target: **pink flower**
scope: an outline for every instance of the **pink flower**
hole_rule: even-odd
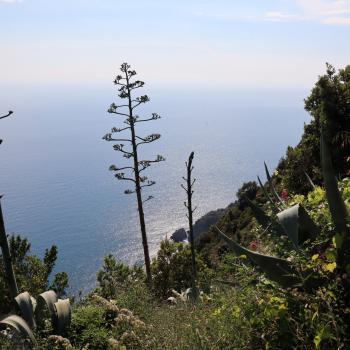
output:
[[[256,251],[258,247],[258,243],[256,241],[252,241],[249,246],[251,250]]]
[[[319,258],[323,260],[327,260],[325,259],[327,258],[325,253],[323,252],[319,254]]]
[[[283,189],[283,191],[281,193],[281,197],[284,201],[288,199],[288,196],[289,194],[287,189]]]

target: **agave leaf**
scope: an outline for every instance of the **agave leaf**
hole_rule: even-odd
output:
[[[33,333],[28,325],[24,319],[17,315],[10,315],[0,321],[0,325],[9,326],[15,329],[17,332],[30,339],[31,342],[34,346],[38,344],[37,343],[33,334]]]
[[[308,180],[312,188],[315,189],[316,187],[309,175],[305,172],[304,172],[306,177],[307,177]]]
[[[332,164],[331,156],[329,148],[323,134],[321,129],[321,162],[326,193],[327,200],[333,221],[338,232],[343,235],[349,235],[346,223],[348,219],[348,215],[346,207],[339,190],[337,181],[334,172]]]
[[[54,325],[56,321],[56,312],[54,304],[56,303],[58,299],[56,293],[52,290],[50,290],[43,293],[38,296],[38,304],[36,312],[35,312],[38,323],[41,327],[42,326],[45,318],[45,309],[47,308],[51,317],[52,325]]]
[[[273,206],[275,210],[275,211],[279,211],[279,209],[275,202],[274,201],[268,193],[265,188],[263,184],[262,183],[262,182],[258,175],[257,177],[258,181],[261,188],[265,196],[270,202]]]
[[[30,327],[30,328],[35,329],[36,327],[36,323],[34,317],[34,308],[31,296],[28,292],[23,292],[16,297],[15,300],[18,306],[22,316],[27,323]]]
[[[298,250],[299,245],[306,241],[308,239],[312,239],[316,238],[317,234],[319,233],[319,229],[302,206],[299,203],[277,214],[278,221],[282,226],[287,234],[289,238]]]
[[[254,216],[258,222],[262,227],[266,229],[270,227],[271,225],[271,220],[269,216],[265,213],[263,209],[262,209],[248,198],[247,196],[244,196],[245,200],[246,200],[248,205],[251,209]]]
[[[71,310],[70,303],[69,299],[58,299],[58,300],[54,305],[56,313],[56,321],[54,326],[55,330],[58,334],[62,334],[70,323],[71,319]]]
[[[265,229],[271,228],[272,229],[277,233],[281,235],[285,233],[284,228],[274,219],[270,217],[265,213],[263,209],[262,209],[248,198],[246,195],[245,198],[249,206],[250,207],[255,218],[261,226]]]
[[[283,201],[279,195],[278,194],[273,184],[268,168],[265,162],[264,163],[264,164],[266,175],[272,194],[276,200],[276,201],[281,203],[284,208],[285,206],[285,205]]]
[[[242,255],[246,255],[254,264],[260,267],[269,279],[278,283],[284,287],[295,287],[301,284],[302,280],[298,277],[297,272],[288,261],[280,258],[263,255],[252,251],[241,246],[232,240],[221,231],[215,226],[214,227],[217,232],[221,237],[228,245],[231,250],[238,256]]]

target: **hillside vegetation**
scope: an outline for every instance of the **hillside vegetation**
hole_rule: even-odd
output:
[[[80,300],[73,300],[70,325],[58,337],[47,322],[35,331],[36,349],[262,349],[350,349],[350,228],[349,221],[350,199],[350,66],[337,72],[328,64],[327,71],[317,82],[305,102],[305,107],[314,119],[307,125],[297,147],[289,147],[276,169],[271,174],[262,159],[262,169],[269,180],[264,184],[245,182],[237,193],[237,198],[210,229],[196,238],[196,255],[198,298],[194,298],[192,291],[191,251],[189,245],[168,240],[161,242],[159,250],[151,265],[153,279],[150,287],[142,268],[125,266],[111,255],[107,256],[97,276],[98,288]],[[21,293],[26,290],[36,297],[49,287],[63,297],[68,283],[65,274],[58,274],[50,287],[48,280],[57,256],[55,248],[47,250],[43,261],[31,255],[26,239],[9,239],[14,258],[13,264]],[[10,327],[0,337],[0,349],[26,348],[24,335]],[[0,273],[1,314],[14,309],[2,269]]]

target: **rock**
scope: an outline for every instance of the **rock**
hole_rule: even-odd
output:
[[[202,234],[208,231],[211,226],[217,223],[221,216],[225,213],[226,209],[216,209],[218,210],[211,211],[206,214],[200,218],[196,221],[193,227],[194,231],[194,239],[196,239]]]
[[[185,229],[184,228],[180,228],[173,233],[170,238],[175,242],[182,242],[186,240],[187,240],[187,233]]]
[[[195,222],[193,226],[194,234],[194,239],[198,238],[203,233],[207,232],[212,225],[216,224],[223,214],[225,213],[226,209],[216,209],[218,210],[211,211],[206,214],[200,218]],[[173,233],[170,238],[175,242],[183,242],[187,240],[187,233],[185,229],[184,228],[180,228]]]

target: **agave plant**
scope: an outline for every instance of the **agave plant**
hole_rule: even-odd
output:
[[[273,201],[270,195],[269,195],[259,179],[260,184],[267,198],[274,203],[275,209],[283,202],[283,209],[276,213],[276,217],[271,217],[264,212],[265,211],[247,198],[247,202],[250,207],[255,218],[261,226],[272,233],[279,235],[287,235],[296,250],[300,250],[300,245],[309,239],[315,239],[319,233],[320,230],[310,217],[304,208],[299,203],[287,209],[286,205],[278,195],[276,190],[272,182],[266,163],[264,163],[266,174],[271,192],[274,195],[275,201]]]
[[[272,197],[268,194],[259,177],[258,178],[261,187],[268,200],[273,204],[275,209],[280,208],[282,204],[285,209],[276,214],[276,218],[269,216],[258,206],[247,198],[247,202],[259,224],[269,232],[280,235],[287,235],[297,252],[303,243],[308,240],[312,240],[316,238],[320,232],[319,227],[315,224],[306,211],[299,203],[289,208],[285,208],[285,204],[279,196],[272,182],[266,163],[264,163],[266,174],[270,189],[272,193]],[[327,198],[331,215],[337,232],[336,237],[336,245],[338,252],[338,259],[339,267],[346,271],[350,276],[350,241],[349,216],[344,202],[341,197],[338,187],[337,181],[333,170],[330,152],[327,144],[321,132],[321,162]],[[260,267],[267,277],[285,287],[306,286],[313,286],[316,279],[306,272],[300,275],[290,262],[284,259],[260,254],[245,248],[232,240],[216,227],[216,231],[229,247],[237,255],[245,255],[256,265]],[[306,175],[313,188],[314,186],[312,181],[306,173]]]
[[[245,256],[250,259],[252,263],[260,267],[266,274],[268,278],[280,284],[284,287],[295,287],[300,286],[303,282],[303,280],[296,270],[289,261],[279,258],[265,255],[257,253],[241,246],[235,242],[222,232],[219,228],[215,226],[214,229],[227,244],[230,249],[238,256]]]
[[[21,317],[16,314],[12,314],[0,319],[0,327],[10,327],[27,339],[29,339],[31,346],[35,346],[37,343],[33,332],[39,329],[44,329],[46,316],[48,313],[49,315],[54,333],[59,335],[63,334],[70,323],[71,319],[71,309],[69,299],[62,300],[58,298],[56,294],[52,289],[39,295],[37,300],[30,296],[29,292],[24,292],[18,295],[15,299],[15,301]]]
[[[337,232],[336,236],[336,246],[338,253],[338,264],[350,277],[350,239],[349,216],[346,206],[341,196],[338,186],[337,180],[334,173],[331,156],[331,152],[323,134],[323,130],[321,128],[321,137],[320,141],[322,169],[327,200],[333,223]]]

